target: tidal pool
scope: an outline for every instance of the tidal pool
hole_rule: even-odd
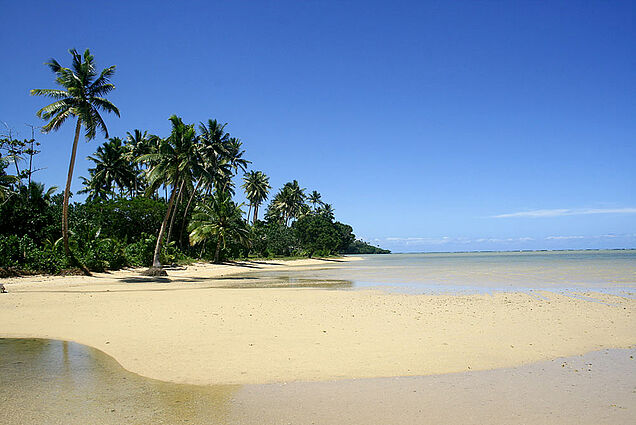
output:
[[[182,424],[202,423],[231,424],[228,418],[231,398],[240,387],[231,385],[215,386],[199,386],[176,384],[145,378],[125,370],[115,360],[98,350],[71,342],[41,339],[0,339],[0,423],[5,424]]]
[[[118,424],[318,424],[339,425],[344,424],[403,425],[419,423],[470,424],[609,424],[636,423],[636,348],[605,350],[512,368],[429,376],[384,378],[319,382],[303,382],[237,386],[197,386],[168,383],[145,378],[125,370],[113,359],[99,351],[76,343],[41,339],[0,339],[0,423],[4,425],[41,424]]]

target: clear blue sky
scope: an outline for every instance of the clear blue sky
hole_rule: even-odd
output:
[[[572,2],[386,1],[140,2],[1,1],[0,37],[2,47],[0,118],[27,138],[25,123],[41,124],[34,114],[46,100],[28,96],[29,88],[53,88],[52,73],[42,64],[51,56],[68,65],[68,48],[92,49],[100,68],[116,63],[114,102],[123,116],[105,118],[113,137],[137,128],[161,135],[168,134],[171,113],[193,123],[213,118],[229,123],[228,130],[243,141],[255,169],[263,170],[276,188],[294,178],[310,190],[318,189],[335,208],[338,219],[353,225],[357,235],[397,251],[636,247],[636,3],[627,1]],[[48,167],[37,176],[49,185],[64,186],[74,125],[68,124],[58,133],[39,136],[44,151],[37,165]],[[97,139],[80,147],[73,189],[77,190],[89,164],[85,159],[103,140]]]

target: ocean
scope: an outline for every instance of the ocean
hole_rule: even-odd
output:
[[[633,297],[636,292],[636,250],[600,250],[593,251],[480,252],[462,253],[425,253],[361,255],[362,261],[340,262],[336,259],[325,259],[322,267],[308,267],[286,272],[272,270],[251,272],[242,275],[255,280],[244,286],[262,285],[285,286],[323,286],[338,289],[356,289],[377,288],[393,291],[413,293],[486,293],[497,291],[524,291],[539,290],[562,291],[597,291]]]

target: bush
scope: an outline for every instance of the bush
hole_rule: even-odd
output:
[[[351,226],[345,225],[338,222],[334,223],[331,219],[321,214],[311,214],[300,218],[293,224],[293,228],[300,243],[302,248],[308,252],[309,256],[316,255],[321,256],[325,256],[338,253],[351,243],[354,239]]]
[[[156,243],[156,236],[145,234],[147,233],[142,233],[141,238],[137,241],[126,246],[124,250],[125,255],[128,265],[136,267],[143,267],[152,265],[154,250]]]
[[[38,272],[56,273],[66,267],[67,263],[63,253],[57,252],[54,246],[48,246],[38,247],[36,243],[27,235],[20,237],[12,234],[7,236],[0,236],[0,267],[7,268],[16,268],[23,271]]]
[[[80,260],[89,270],[101,272],[107,269],[119,269],[127,265],[127,261],[124,251],[124,246],[121,242],[108,238],[99,238],[87,242],[81,249],[79,256]]]
[[[20,250],[20,238],[15,235],[8,235],[6,236],[0,236],[0,267],[16,267],[20,262],[21,257]]]
[[[60,221],[56,221],[55,210],[51,196],[42,184],[33,182],[28,186],[20,186],[16,193],[0,204],[0,235],[15,235],[19,237],[27,235],[34,241],[39,244],[48,239],[58,239],[60,232]]]
[[[162,251],[160,255],[160,260],[162,264],[173,264],[187,262],[190,260],[176,245],[175,240],[168,243],[164,242]],[[153,247],[153,255],[154,253],[154,245]],[[151,259],[152,262],[152,256]]]
[[[53,245],[39,247],[27,236],[22,236],[20,243],[20,248],[23,254],[24,262],[28,269],[32,271],[39,272],[56,273],[69,265],[61,249]]]
[[[84,233],[89,232],[93,229],[99,229],[101,237],[115,239],[121,241],[136,242],[144,238],[149,234],[157,234],[166,210],[166,203],[162,200],[156,200],[140,197],[130,199],[120,199],[88,202],[84,204],[73,204],[69,214],[69,226],[80,237],[85,237]]]
[[[273,222],[263,226],[262,233],[262,238],[254,244],[257,248],[261,250],[260,255],[267,256],[289,256],[300,252],[299,242],[295,233],[292,229],[275,222]]]

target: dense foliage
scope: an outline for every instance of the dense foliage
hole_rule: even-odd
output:
[[[94,164],[82,178],[85,201],[70,203],[70,178],[63,195],[55,193],[57,188],[32,181],[39,144],[34,138],[22,141],[15,138],[11,129],[0,143],[0,272],[58,272],[79,267],[86,272],[133,266],[155,266],[198,259],[220,261],[235,258],[285,256],[324,256],[342,253],[369,253],[386,252],[356,239],[351,226],[336,221],[333,207],[323,202],[321,194],[314,190],[308,195],[296,180],[287,183],[274,194],[266,208],[263,220],[259,219],[259,209],[270,197],[269,177],[261,171],[250,170],[241,141],[225,131],[227,124],[211,119],[198,125],[184,123],[177,115],[170,117],[171,131],[165,138],[135,129],[122,137],[109,138],[105,125],[97,110],[119,113],[116,107],[101,97],[115,88],[109,81],[116,67],[108,67],[100,73],[96,71],[93,58],[87,50],[83,56],[72,50],[73,66],[66,69],[52,59],[49,64],[61,89],[34,89],[31,94],[48,96],[58,100],[38,111],[38,115],[48,121],[43,130],[57,130],[68,117],[76,117],[76,130],[72,151],[74,155],[82,126],[87,140],[94,138],[100,129],[107,138],[88,159]],[[238,204],[234,199],[240,172],[248,205]],[[74,169],[71,160],[69,177]]]

